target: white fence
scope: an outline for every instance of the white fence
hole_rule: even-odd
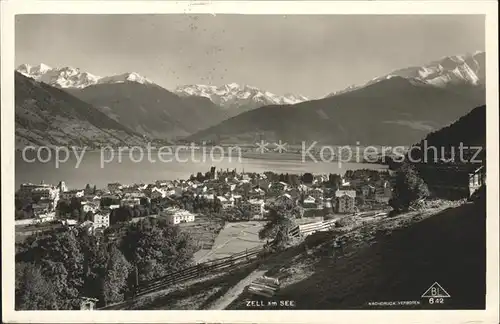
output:
[[[335,219],[331,220],[323,221],[318,222],[301,225],[299,225],[292,230],[290,234],[295,237],[302,236],[306,236],[314,233],[314,232],[331,230],[335,225],[336,221]]]
[[[39,222],[38,219],[32,218],[31,219],[27,219],[15,220],[15,226],[22,226],[31,225],[36,223]]]

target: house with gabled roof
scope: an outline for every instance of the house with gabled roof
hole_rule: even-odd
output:
[[[336,201],[335,212],[338,213],[342,214],[349,213],[354,213],[356,209],[355,206],[356,191],[352,190],[337,190],[335,193],[335,203]]]

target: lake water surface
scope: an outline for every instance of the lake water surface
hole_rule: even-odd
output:
[[[190,175],[199,172],[206,173],[212,165],[220,169],[235,169],[239,172],[259,172],[272,171],[278,173],[290,173],[301,174],[307,172],[315,174],[323,174],[334,173],[343,174],[347,170],[352,170],[365,168],[374,169],[385,169],[386,166],[374,164],[352,163],[324,162],[293,160],[276,160],[268,159],[228,157],[204,158],[201,153],[194,156],[190,153],[182,153],[176,161],[162,162],[154,157],[151,159],[145,158],[137,162],[138,159],[130,158],[129,153],[123,153],[120,160],[116,155],[113,159],[107,158],[108,163],[102,163],[103,159],[100,152],[85,152],[80,164],[77,166],[78,159],[73,155],[65,162],[56,167],[54,159],[44,163],[38,161],[34,162],[28,162],[23,159],[20,153],[16,155],[15,173],[16,191],[20,184],[28,182],[37,183],[42,182],[56,184],[60,181],[64,181],[71,188],[82,188],[88,183],[103,189],[108,183],[119,182],[124,184],[141,183],[149,183],[159,180],[187,179]],[[33,159],[33,155],[28,158]]]

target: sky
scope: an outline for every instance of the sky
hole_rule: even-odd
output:
[[[164,15],[20,15],[16,16],[16,66],[25,63],[33,65],[43,63],[53,67],[71,66],[99,76],[135,72],[170,90],[184,84],[205,84],[220,85],[232,82],[254,86],[278,94],[292,93],[318,98],[353,84],[360,84],[400,68],[424,64],[449,55],[463,54],[485,49],[484,16],[472,15],[290,15]]]

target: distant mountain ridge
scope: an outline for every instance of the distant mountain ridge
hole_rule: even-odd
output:
[[[108,84],[130,82],[135,82],[143,84],[153,84],[152,81],[134,72],[102,77],[94,75],[90,73],[81,71],[80,69],[71,67],[53,68],[42,63],[34,66],[27,64],[20,65],[16,70],[18,72],[37,81],[45,83],[55,87],[66,88],[83,88],[97,84]]]
[[[91,104],[118,122],[139,133],[151,138],[171,140],[180,137],[186,136],[216,124],[227,118],[227,114],[219,107],[206,98],[200,97],[181,97],[155,84],[146,84],[134,82],[117,82],[96,84],[83,88],[73,88],[65,90],[82,100]]]
[[[220,86],[206,85],[186,85],[180,86],[175,89],[175,93],[182,96],[196,96],[209,98],[213,102],[229,112],[232,115],[267,105],[288,105],[295,104],[309,100],[307,97],[300,95],[286,94],[282,96],[247,85],[240,85],[236,83],[231,83]]]
[[[117,122],[144,136],[155,139],[173,139],[191,134],[195,132],[214,125],[228,117],[226,112],[208,99],[194,96],[186,97],[179,96],[165,89],[146,78],[134,72],[102,77],[91,74],[72,67],[54,68],[41,64],[34,66],[22,64],[15,70],[25,76],[43,83],[63,90],[90,104]]]
[[[439,87],[444,87],[462,85],[484,86],[485,82],[485,51],[477,51],[471,54],[447,56],[423,66],[415,66],[396,70],[388,74],[373,79],[362,85],[352,85],[342,90],[330,93],[327,97],[329,97],[356,90],[395,76],[411,79],[431,85]]]
[[[16,72],[15,77],[15,121],[16,149],[20,149],[29,145],[36,146],[76,146],[81,147],[86,146],[95,148],[108,145],[117,146],[143,145],[145,142],[141,135],[133,131],[112,119],[91,105],[78,99],[62,90],[34,80]]]
[[[285,113],[282,106],[267,106],[245,112],[237,116],[224,121],[218,125],[189,136],[187,140],[238,143],[253,143],[261,137],[270,142],[281,140],[290,143],[299,143],[317,141],[323,143],[343,145],[409,145],[418,141],[430,132],[445,126],[467,113],[473,108],[485,103],[485,88],[480,86],[460,85],[445,87],[437,87],[417,79],[391,76],[361,88],[326,98],[288,106]]]

